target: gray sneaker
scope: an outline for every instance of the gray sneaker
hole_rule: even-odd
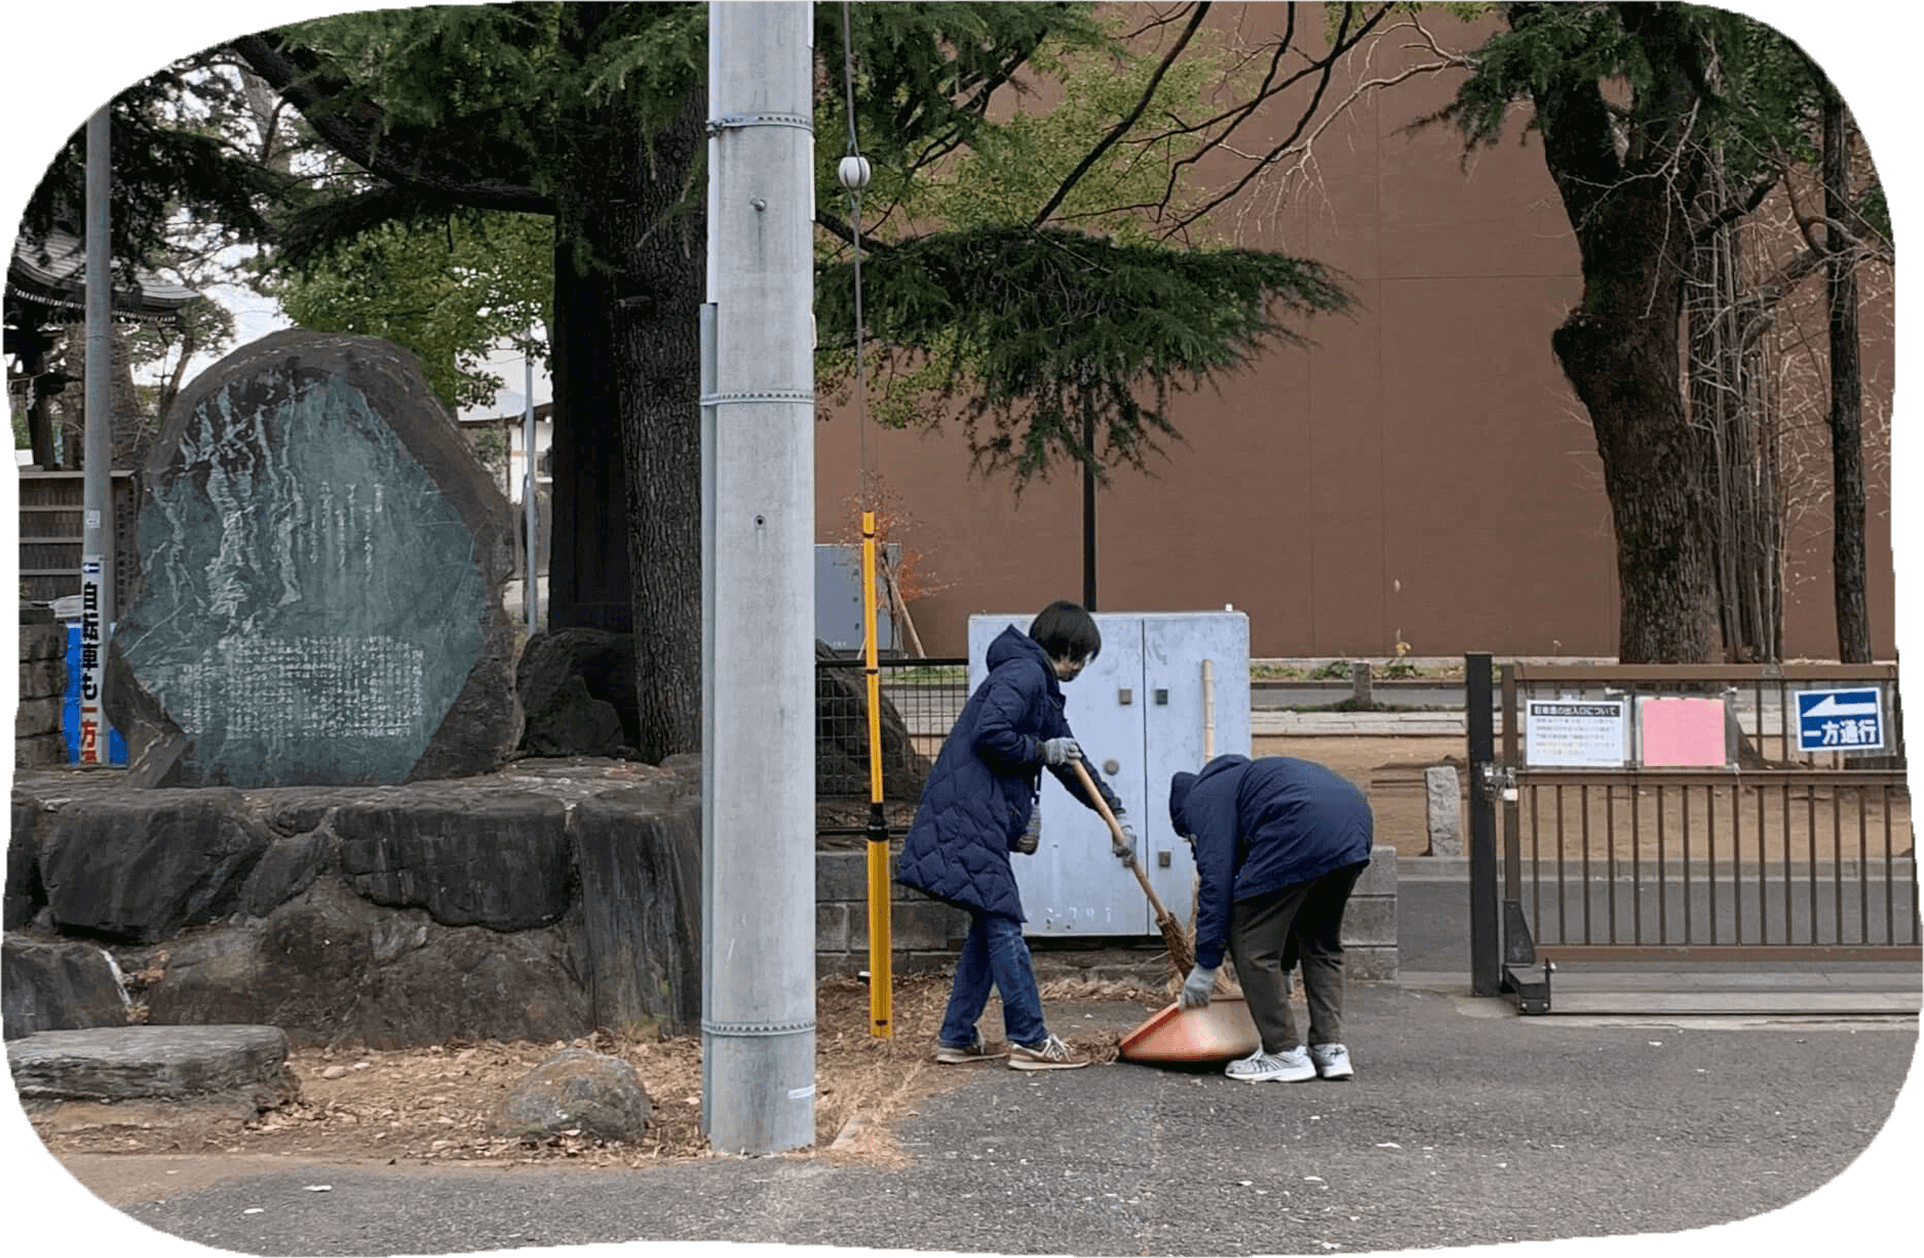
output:
[[[1090,1064],[1089,1059],[1075,1056],[1063,1041],[1052,1034],[1037,1045],[1013,1044],[1009,1050],[1009,1065],[1013,1070],[1047,1070],[1079,1068]]]
[[[997,1059],[1009,1055],[1006,1048],[999,1051],[990,1051],[979,1031],[970,1045],[961,1046],[938,1043],[936,1062],[944,1064],[964,1064],[972,1062]]]
[[[1260,1047],[1248,1057],[1231,1062],[1225,1069],[1225,1074],[1232,1078],[1254,1083],[1271,1081],[1284,1082],[1304,1081],[1315,1077],[1317,1072],[1308,1052],[1302,1046],[1277,1054],[1266,1054]]]
[[[1341,1044],[1310,1045],[1308,1052],[1318,1074],[1325,1080],[1348,1080],[1354,1078],[1354,1071],[1346,1047]]]

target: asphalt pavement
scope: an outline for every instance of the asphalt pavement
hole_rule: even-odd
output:
[[[896,1131],[908,1162],[898,1168],[840,1164],[832,1155],[715,1159],[645,1171],[499,1170],[330,1170],[319,1193],[314,1169],[240,1179],[127,1209],[132,1219],[174,1236],[246,1254],[440,1253],[621,1241],[751,1243],[1017,1254],[1319,1254],[1677,1232],[1750,1218],[1791,1204],[1844,1171],[1884,1125],[1915,1054],[1914,1019],[1729,1024],[1516,1017],[1504,1001],[1379,983],[1352,992],[1348,1035],[1358,1074],[1353,1082],[1249,1085],[1207,1070],[1117,1064],[1038,1076],[987,1063],[958,1068],[961,1084],[924,1102]],[[1882,1219],[1865,1215],[1828,1224],[1861,1241],[1911,1204],[1898,1197]],[[1115,1006],[1053,1007],[1051,1020],[1126,1016]],[[1780,1252],[1769,1242],[1794,1234],[1779,1223],[1745,1252]]]
[[[1464,883],[1413,877],[1401,887],[1402,982],[1352,985],[1346,1037],[1359,1073],[1353,1082],[1248,1085],[1207,1069],[1121,1064],[1034,1075],[987,1063],[956,1068],[956,1087],[928,1099],[896,1129],[903,1165],[860,1165],[835,1155],[724,1156],[642,1171],[511,1168],[306,1168],[245,1176],[125,1208],[136,1238],[176,1237],[226,1251],[254,1254],[432,1254],[614,1243],[769,1245],[1002,1254],[1326,1254],[1638,1236],[1606,1254],[1784,1254],[1897,1252],[1889,1230],[1912,1223],[1924,1119],[1914,1083],[1890,1132],[1854,1167],[1890,1119],[1917,1054],[1915,1013],[1789,1016],[1716,1007],[1600,1016],[1519,1017],[1508,1000],[1470,995]],[[1051,1025],[1131,1029],[1143,1016],[1135,1005],[1052,1003]],[[1836,975],[1785,972],[1781,983],[1752,967],[1734,980],[1651,978],[1651,988],[1732,981],[1751,991],[1837,984]],[[112,1248],[125,1249],[121,1218],[96,1202],[88,1221]],[[1895,991],[1918,984],[1917,966],[1889,968],[1868,985]]]

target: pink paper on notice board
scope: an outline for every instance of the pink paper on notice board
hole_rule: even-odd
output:
[[[1724,701],[1716,698],[1649,698],[1640,705],[1641,735],[1641,763],[1647,767],[1721,767],[1727,763],[1725,714]]]

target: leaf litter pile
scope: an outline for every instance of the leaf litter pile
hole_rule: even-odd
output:
[[[700,1036],[628,1039],[603,1032],[570,1042],[539,1043],[453,1040],[424,1048],[381,1050],[340,1046],[294,1048],[286,1064],[297,1094],[271,1111],[241,1114],[182,1103],[65,1103],[31,1117],[38,1132],[55,1155],[70,1153],[279,1155],[376,1164],[528,1163],[631,1167],[711,1156],[700,1129],[702,1077]],[[892,1037],[871,1036],[868,987],[856,978],[825,978],[817,984],[815,1155],[876,1162],[900,1160],[891,1129],[920,1100],[995,1065],[941,1066],[934,1062],[935,1040],[950,988],[947,975],[898,976],[892,985]],[[567,1047],[592,1049],[630,1063],[654,1106],[647,1134],[639,1143],[609,1143],[567,1132],[535,1144],[492,1132],[493,1115],[512,1087],[540,1063]],[[1164,992],[1124,983],[1058,978],[1042,985],[1043,1000],[1135,1001],[1151,1012],[1169,999]],[[1118,1033],[1093,1031],[1068,1043],[1100,1064],[1117,1058]],[[991,1039],[1000,1033],[999,1008],[993,1003],[980,1024]]]

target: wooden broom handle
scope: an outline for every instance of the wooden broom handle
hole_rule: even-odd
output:
[[[1070,762],[1084,789],[1109,827],[1115,844],[1124,845],[1126,840],[1119,823],[1094,783],[1088,771],[1078,757]],[[1142,868],[1141,859],[1131,860],[1130,866],[1148,899],[1153,911],[1158,919],[1170,916],[1154,892]]]

